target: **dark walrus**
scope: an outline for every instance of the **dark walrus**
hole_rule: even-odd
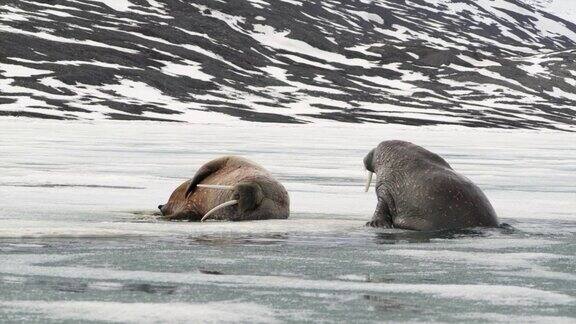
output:
[[[364,165],[370,173],[365,191],[369,189],[372,173],[376,173],[377,177],[376,188],[378,203],[372,220],[365,225],[369,226],[431,231],[429,230],[446,230],[476,227],[494,227],[498,226],[497,216],[489,201],[482,191],[471,181],[453,170],[447,162],[438,155],[412,143],[396,140],[382,142],[374,149],[370,151],[364,159]]]
[[[242,157],[232,156],[225,156],[211,161],[205,164],[198,170],[193,178],[183,183],[174,191],[165,205],[158,206],[164,218],[170,220],[180,220],[201,221],[212,219],[236,221],[245,220],[274,219],[286,219],[289,215],[289,197],[285,188],[265,169],[259,165]]]

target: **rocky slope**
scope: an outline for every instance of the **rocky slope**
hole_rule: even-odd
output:
[[[178,121],[197,122],[241,120],[264,122],[301,123],[336,121],[359,123],[369,122],[426,125],[438,124],[509,128],[538,128],[576,130],[576,22],[565,8],[557,15],[549,9],[550,1],[490,0],[344,0],[334,1],[273,0],[195,1],[161,0],[8,0],[0,4],[0,116],[22,116],[44,118],[90,120],[104,119]]]

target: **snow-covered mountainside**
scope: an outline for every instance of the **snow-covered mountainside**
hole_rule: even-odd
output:
[[[0,115],[89,120],[100,119],[188,121],[242,120],[266,122],[301,123],[325,121],[391,123],[417,125],[449,124],[478,127],[576,129],[576,22],[568,9],[576,3],[558,5],[558,0],[341,0],[337,1],[271,0],[192,1],[172,0],[4,0],[0,5]]]

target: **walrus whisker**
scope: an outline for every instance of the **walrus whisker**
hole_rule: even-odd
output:
[[[231,189],[235,188],[233,186],[225,185],[218,185],[202,184],[198,184],[197,187],[212,189],[233,190]]]
[[[368,176],[367,181],[366,183],[364,192],[368,192],[369,189],[371,184],[373,173],[374,172],[368,171]]]
[[[215,212],[216,211],[225,207],[237,204],[238,202],[238,200],[232,200],[223,203],[213,208],[209,211],[202,217],[201,222],[202,222],[209,218],[209,216]]]

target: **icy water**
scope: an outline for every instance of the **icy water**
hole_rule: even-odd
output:
[[[4,119],[0,123],[0,322],[240,322],[519,322],[575,323],[576,312],[576,135],[550,132],[334,125],[286,126],[260,124],[200,125],[100,122],[96,124]],[[376,202],[373,192],[363,194],[362,158],[379,140],[402,139],[418,143],[444,156],[453,167],[478,183],[485,190],[501,218],[513,228],[493,230],[471,230],[454,233],[423,233],[365,228]],[[201,164],[222,154],[239,154],[263,164],[285,184],[292,198],[292,216],[287,220],[230,223],[222,222],[197,223],[157,221],[154,215],[156,205],[164,203],[175,186],[193,175]]]

